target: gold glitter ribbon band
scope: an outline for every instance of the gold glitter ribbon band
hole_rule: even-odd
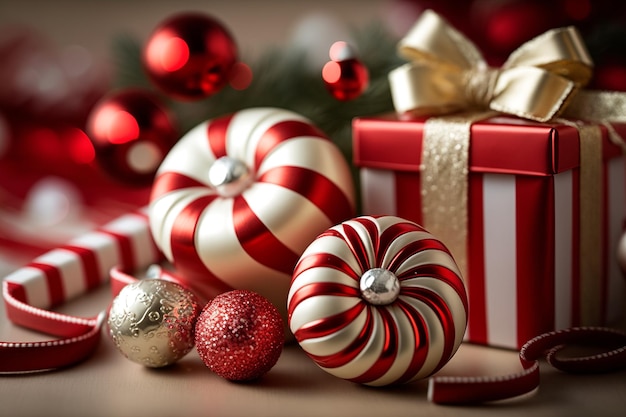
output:
[[[580,200],[579,204],[580,216],[579,222],[580,232],[579,260],[580,264],[580,319],[582,325],[593,325],[601,322],[602,316],[599,302],[589,302],[589,300],[601,300],[601,290],[599,277],[602,271],[601,208],[602,194],[600,185],[602,174],[602,134],[599,124],[604,125],[607,129],[611,142],[626,152],[626,144],[624,140],[612,126],[613,122],[626,122],[626,93],[606,91],[591,91],[581,90],[563,114],[568,120],[558,120],[577,128],[580,136],[580,179],[579,190]],[[586,120],[597,125],[582,125],[571,120]]]
[[[493,116],[493,112],[477,113],[430,118],[424,124],[421,176],[422,211],[424,226],[432,233],[445,243],[455,259],[462,274],[466,277],[467,267],[467,257],[468,187],[470,130],[473,122]]]
[[[566,109],[564,116],[577,119],[589,120],[599,122],[626,122],[626,92],[604,91],[581,90]]]
[[[626,123],[626,92],[605,91],[581,90],[574,98],[571,103],[564,111],[563,116],[569,119],[581,120],[585,120],[604,125],[607,129],[611,142],[616,145],[622,148],[622,152],[626,153],[626,143],[624,140],[613,127],[611,123],[617,122]]]
[[[602,314],[600,308],[601,293],[602,255],[601,213],[602,191],[601,183],[602,171],[602,133],[600,127],[596,125],[579,126],[580,146],[579,225],[580,315],[581,325],[594,325],[602,322]]]

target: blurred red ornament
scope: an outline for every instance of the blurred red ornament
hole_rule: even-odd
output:
[[[592,6],[590,0],[562,0],[563,10],[567,16],[573,20],[578,21],[582,21],[586,19],[590,16],[592,10]]]
[[[494,64],[499,64],[514,50],[525,42],[552,28],[563,26],[566,22],[566,15],[553,3],[540,0],[507,0],[496,2],[488,0],[475,0],[471,18],[478,29],[475,34],[483,37],[476,40],[488,59],[492,60]]]
[[[95,150],[93,145],[87,134],[81,129],[74,127],[67,127],[63,133],[67,151],[71,159],[74,163],[87,165],[92,163],[95,159]]]
[[[162,91],[175,98],[191,100],[205,98],[217,92],[228,83],[231,71],[238,58],[237,46],[234,39],[221,22],[207,15],[195,13],[184,13],[173,16],[161,23],[151,35],[143,52],[143,64],[150,78]]]
[[[201,358],[208,368],[221,377],[235,381],[246,381],[259,378],[269,371],[277,362],[282,351],[284,340],[284,323],[277,308],[264,297],[254,292],[246,290],[235,290],[218,295],[203,309],[198,318],[195,330],[195,341],[197,350]]]
[[[91,108],[104,93],[108,87],[109,75],[106,69],[88,49],[78,45],[58,47],[35,31],[27,28],[8,26],[0,29],[0,56],[2,60],[0,67],[0,108],[9,116],[13,123],[23,120],[27,123],[40,122],[59,124],[68,123],[81,125],[85,121]]]
[[[88,134],[93,144],[98,164],[111,176],[126,183],[137,185],[147,185],[151,183],[162,160],[179,138],[179,134],[172,117],[157,96],[147,91],[136,89],[128,89],[106,95],[95,107],[88,120]]]
[[[251,68],[246,64],[242,62],[239,62],[234,65],[230,75],[229,83],[232,88],[239,91],[244,90],[248,88],[252,82],[253,78],[253,73]]]
[[[607,90],[626,91],[626,63],[614,63],[599,64],[594,70],[594,77],[591,83],[591,88],[603,90]]]
[[[327,88],[334,98],[341,101],[348,101],[357,98],[367,89],[369,82],[369,73],[367,68],[361,61],[357,59],[353,50],[346,42],[340,41],[333,44],[330,49],[329,53],[331,60],[325,64],[322,70],[322,78]]]

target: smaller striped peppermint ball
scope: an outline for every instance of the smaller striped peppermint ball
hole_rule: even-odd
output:
[[[300,346],[322,369],[335,376],[365,385],[380,386],[410,382],[427,377],[436,372],[450,360],[462,342],[467,323],[467,295],[461,274],[452,256],[443,243],[417,224],[394,216],[363,216],[346,221],[331,228],[317,237],[305,250],[295,268],[287,301],[289,326]]]

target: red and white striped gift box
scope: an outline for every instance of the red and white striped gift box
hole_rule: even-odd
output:
[[[617,244],[621,235],[626,207],[626,169],[620,148],[609,141],[603,127],[602,151],[600,219],[601,231],[601,275],[591,283],[582,283],[580,275],[579,201],[587,197],[579,194],[580,158],[578,129],[566,125],[543,124],[506,117],[498,117],[471,125],[468,211],[467,274],[465,278],[469,300],[469,324],[465,339],[470,342],[509,348],[519,348],[528,340],[544,332],[580,325],[609,324],[621,315],[625,285],[616,260]],[[356,119],[353,124],[354,162],[360,169],[362,214],[393,214],[422,224],[420,172],[424,118],[400,121],[394,114],[378,117]],[[626,125],[614,125],[622,137],[626,137]]]

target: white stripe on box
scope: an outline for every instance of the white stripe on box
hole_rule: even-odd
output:
[[[150,233],[148,220],[143,216],[136,214],[127,214],[105,225],[103,229],[123,235],[130,238],[133,250],[135,263],[138,266],[146,266],[154,262],[158,258],[155,252],[154,244]]]
[[[360,174],[362,197],[362,208],[363,214],[376,215],[393,215],[397,214],[395,176],[394,172],[390,170],[383,170],[368,168],[360,168]]]
[[[132,213],[123,215],[118,218],[111,221],[103,226],[103,229],[111,231],[120,234],[128,236],[132,235],[134,231],[140,230],[146,228],[148,223],[147,219],[143,216],[139,214]]]
[[[86,289],[86,285],[82,261],[79,255],[72,251],[59,248],[48,252],[35,259],[34,261],[55,267],[59,272],[63,287],[64,300],[66,300],[78,295],[84,293]]]
[[[149,224],[146,218],[140,218],[142,223],[140,228],[136,230],[132,237],[135,244],[135,253],[136,265],[139,267],[145,267],[156,262],[159,258],[156,247],[149,229]]]
[[[51,304],[45,275],[42,270],[34,267],[26,266],[17,270],[6,277],[5,281],[20,285],[24,289],[26,296],[26,302],[33,307],[42,308],[48,308]]]
[[[515,176],[511,175],[491,174],[483,174],[483,201],[484,231],[485,273],[487,332],[487,342],[492,345],[508,347],[517,346],[517,318],[516,273],[516,185]]]
[[[624,295],[626,294],[626,283],[621,273],[617,259],[617,249],[623,230],[623,223],[626,210],[626,187],[624,181],[626,175],[624,159],[623,157],[612,159],[608,164],[608,200],[609,220],[608,225],[609,229],[608,234],[608,252],[607,256],[608,268],[607,320],[609,324],[619,319],[623,312]]]
[[[555,269],[554,273],[555,281],[555,329],[563,329],[572,325],[572,300],[573,294],[572,281],[573,219],[574,196],[573,191],[573,172],[571,170],[554,175],[554,183],[555,193],[554,197],[555,241]]]
[[[77,237],[70,242],[73,245],[87,249],[94,253],[98,263],[99,273],[98,280],[104,282],[108,280],[109,274],[111,268],[118,265],[120,261],[117,246],[117,241],[110,235],[100,232],[92,232],[85,235]]]

